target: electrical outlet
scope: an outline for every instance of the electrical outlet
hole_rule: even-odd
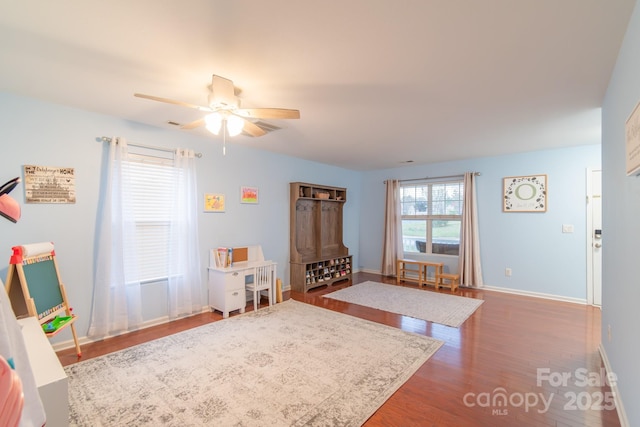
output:
[[[512,273],[512,269],[510,268],[505,268],[505,276],[507,277],[511,277]]]
[[[574,231],[574,226],[571,224],[563,224],[562,227],[562,232],[565,233],[573,233]]]

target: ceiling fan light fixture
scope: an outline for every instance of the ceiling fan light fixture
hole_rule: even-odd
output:
[[[237,96],[236,89],[231,80],[213,74],[208,106],[204,106],[141,93],[134,93],[135,97],[181,106],[209,113],[203,117],[185,124],[171,123],[185,130],[195,129],[204,125],[209,132],[218,136],[222,130],[223,136],[236,136],[244,132],[247,136],[256,137],[263,136],[269,131],[279,129],[273,126],[254,123],[255,119],[300,119],[300,114],[299,110],[276,108],[240,108],[240,100]]]
[[[226,117],[227,125],[227,130],[230,136],[235,136],[239,135],[242,131],[244,127],[244,120],[241,118],[234,115],[230,115]]]
[[[223,117],[219,112],[215,112],[206,116],[205,117],[205,122],[207,130],[216,135],[218,135],[222,126]]]

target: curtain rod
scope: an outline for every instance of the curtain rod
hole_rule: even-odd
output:
[[[398,181],[401,182],[420,181],[427,180],[443,179],[456,178],[463,178],[465,174],[458,174],[456,175],[439,176],[429,177],[429,176],[421,178],[417,178],[400,180]],[[479,172],[472,172],[475,176],[479,176],[482,174]],[[382,182],[386,184],[387,181],[386,180]]]
[[[127,141],[127,144],[133,146],[141,148],[145,148],[155,150],[173,153],[175,149],[169,149],[158,147],[140,144],[135,143]],[[111,142],[113,138],[104,136],[100,138],[98,138],[99,141],[106,142]],[[195,157],[200,158],[202,157],[202,153],[194,153]]]

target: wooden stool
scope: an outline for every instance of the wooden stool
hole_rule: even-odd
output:
[[[436,278],[436,289],[439,289],[441,287],[450,287],[453,292],[454,292],[458,289],[460,276],[459,274],[440,273]],[[448,280],[450,282],[445,284],[444,280]]]
[[[400,285],[401,281],[410,281],[418,283],[421,287],[424,281],[423,274],[424,272],[423,263],[420,261],[408,259],[397,259],[397,265],[396,284]],[[415,266],[415,268],[406,268],[409,266]],[[413,274],[417,274],[417,277],[413,277]],[[407,275],[408,272],[411,275]]]

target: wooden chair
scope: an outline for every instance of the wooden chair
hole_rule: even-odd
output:
[[[16,372],[10,366],[4,358],[0,355],[0,421],[3,426],[11,427],[15,427],[19,425],[22,413],[24,402],[24,398],[21,381]]]
[[[248,283],[245,285],[247,291],[253,292],[254,311],[258,310],[261,295],[261,291],[268,291],[269,306],[273,305],[273,293],[272,291],[273,287],[274,265],[273,263],[268,264],[255,267],[254,275],[254,279],[252,283]]]

